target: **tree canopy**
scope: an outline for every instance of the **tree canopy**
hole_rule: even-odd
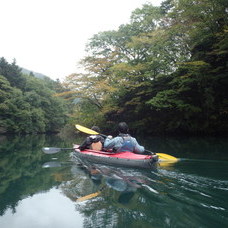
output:
[[[61,86],[59,82],[55,82],[46,78],[45,80],[35,78],[33,75],[23,75],[20,68],[16,65],[16,61],[9,63],[2,57],[0,60],[0,133],[35,133],[54,132],[59,131],[61,127],[63,127],[67,119],[66,115],[67,113],[67,109],[66,102],[62,99],[54,96],[55,92],[60,90]]]
[[[75,108],[74,118],[87,125],[94,123],[107,126],[120,121],[127,121],[133,130],[154,133],[202,133],[202,134],[227,132],[228,128],[227,115],[228,100],[226,91],[228,80],[228,2],[224,0],[198,0],[194,1],[182,0],[165,0],[160,7],[155,7],[151,4],[146,4],[132,12],[130,23],[121,26],[115,31],[105,31],[94,35],[90,40],[87,46],[87,55],[81,62],[86,73],[79,73],[68,76],[65,81],[65,87],[69,90],[68,94],[61,94],[77,101]]]
[[[170,133],[203,134],[228,133],[228,123],[227,118],[228,102],[226,89],[228,82],[228,0],[164,0],[160,7],[156,7],[149,3],[145,4],[132,12],[129,23],[121,25],[117,30],[109,31],[104,31],[94,35],[89,41],[86,47],[87,55],[80,61],[84,71],[68,75],[63,84],[64,90],[58,91],[57,97],[62,97],[73,103],[70,124],[80,123],[86,126],[99,125],[110,130],[113,125],[120,121],[126,121],[132,130],[152,134]],[[53,101],[39,99],[40,94],[33,90],[23,91],[19,86],[15,88],[18,70],[13,62],[14,69],[9,76],[3,74],[9,82],[2,82],[6,91],[11,86],[12,94],[6,99],[11,99],[13,104],[14,99],[24,95],[28,98],[23,104],[25,107],[22,116],[34,117],[26,111],[31,104],[28,99],[33,99],[34,105],[33,114],[46,126],[38,125],[42,129],[52,129],[58,121],[52,118],[55,123],[47,122],[48,118],[55,113],[55,106],[48,107]],[[38,107],[38,103],[42,103],[44,114]],[[25,84],[27,79],[20,80],[21,87]],[[40,86],[39,92],[43,91]],[[18,108],[16,103],[14,109]]]

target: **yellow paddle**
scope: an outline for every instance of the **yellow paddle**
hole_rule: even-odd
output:
[[[97,135],[97,134],[101,135],[105,137],[108,137],[106,136],[101,134],[91,129],[84,127],[80,125],[77,124],[75,125],[76,129],[77,129],[82,132],[93,135]],[[162,160],[160,161],[171,161],[175,162],[176,160],[176,162],[180,160],[179,159],[173,156],[163,153],[155,153],[160,157],[158,158]],[[153,153],[153,152],[146,150],[147,151]]]
[[[75,126],[79,131],[92,135],[98,135],[98,134],[106,138],[108,136],[99,133],[91,129],[84,127],[80,125],[76,124]]]
[[[179,159],[171,155],[170,155],[163,153],[156,153],[159,157],[161,159],[173,161],[178,161]]]
[[[88,200],[97,196],[101,194],[101,191],[100,191],[93,193],[79,198],[75,201],[77,202],[82,202]]]

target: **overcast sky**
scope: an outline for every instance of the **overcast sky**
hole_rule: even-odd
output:
[[[118,29],[119,25],[128,23],[132,11],[150,1],[154,6],[158,6],[163,0],[70,0],[0,0],[0,57],[5,57],[10,64],[15,57],[18,65],[27,69],[44,74],[54,79],[62,79],[66,76],[77,71],[77,62],[82,59],[85,54],[84,50],[89,38],[101,31],[114,30]]]

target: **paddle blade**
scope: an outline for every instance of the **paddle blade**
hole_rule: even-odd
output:
[[[45,147],[41,149],[43,150],[42,151],[47,154],[53,154],[57,153],[61,151],[61,148],[49,147]]]
[[[160,161],[159,162],[159,167],[165,168],[163,167],[168,168],[174,166],[175,163],[176,165],[177,161],[167,160],[162,160]]]
[[[60,162],[56,161],[49,161],[51,162],[47,162],[42,165],[42,168],[50,168],[61,167],[62,166]]]
[[[82,132],[92,135],[96,135],[99,134],[99,133],[91,129],[84,127],[80,125],[77,124],[75,125],[76,129],[77,129]]]
[[[76,200],[76,202],[82,202],[89,199],[93,198],[101,194],[101,191],[97,191],[99,192],[94,193],[81,197]]]
[[[159,157],[159,159],[164,160],[172,161],[176,161],[176,163],[179,159],[173,156],[163,153],[156,153]]]

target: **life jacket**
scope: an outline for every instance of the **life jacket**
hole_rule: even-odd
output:
[[[133,152],[134,150],[134,145],[132,141],[130,136],[122,136],[123,142],[122,146],[117,150],[121,151],[125,152],[123,151],[128,151]]]

